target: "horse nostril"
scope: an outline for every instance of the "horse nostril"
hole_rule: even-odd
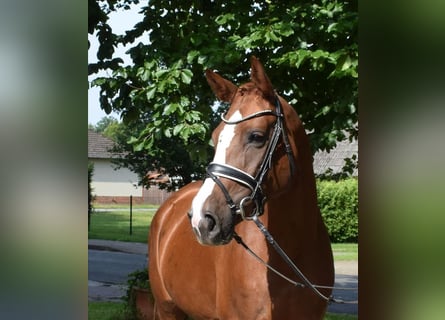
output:
[[[206,220],[207,228],[209,232],[213,230],[215,228],[216,224],[215,218],[211,215],[210,214],[206,214],[204,217]]]

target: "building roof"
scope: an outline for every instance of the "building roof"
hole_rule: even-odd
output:
[[[323,151],[319,151],[314,155],[313,168],[316,175],[324,174],[329,169],[331,169],[333,174],[341,173],[345,162],[344,158],[350,158],[354,155],[358,156],[358,144],[357,140],[350,141],[345,139],[344,141],[338,142],[336,147],[329,152]],[[116,157],[120,155],[109,151],[114,147],[114,142],[110,139],[88,128],[88,158],[95,158],[108,159]],[[358,170],[354,168],[353,176],[358,176]]]
[[[115,144],[112,140],[88,128],[88,158],[96,158],[109,159],[117,156],[110,151]]]
[[[333,174],[340,173],[342,172],[342,169],[345,163],[345,158],[350,158],[355,154],[358,160],[358,141],[354,139],[351,143],[349,140],[343,140],[345,141],[338,142],[336,147],[329,152],[323,151],[319,151],[314,155],[313,168],[316,175],[324,174],[329,169],[331,169]],[[352,175],[354,176],[358,176],[358,171],[356,167]]]

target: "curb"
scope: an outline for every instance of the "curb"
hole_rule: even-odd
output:
[[[145,243],[134,242],[114,241],[108,240],[92,239],[88,239],[88,249],[97,250],[102,250],[118,252],[130,253],[135,254],[148,255],[148,245]]]

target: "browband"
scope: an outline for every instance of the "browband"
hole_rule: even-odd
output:
[[[270,115],[278,117],[283,116],[282,114],[277,114],[275,111],[271,110],[263,110],[254,113],[243,118],[238,120],[235,120],[231,121],[226,119],[225,116],[226,113],[222,114],[221,115],[221,119],[227,124],[231,124],[229,125],[236,124],[237,124],[244,121],[249,120],[253,118],[260,117],[266,115]]]

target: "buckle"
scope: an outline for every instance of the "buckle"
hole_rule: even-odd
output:
[[[243,220],[253,220],[257,218],[259,216],[263,214],[263,210],[264,202],[266,201],[266,197],[262,197],[261,202],[260,204],[259,201],[255,201],[253,197],[251,196],[247,196],[243,198],[242,198],[239,204],[239,207],[237,213],[239,213],[241,216]],[[246,215],[245,209],[245,205],[246,201],[250,201],[253,202],[254,206],[253,213],[252,215]]]

